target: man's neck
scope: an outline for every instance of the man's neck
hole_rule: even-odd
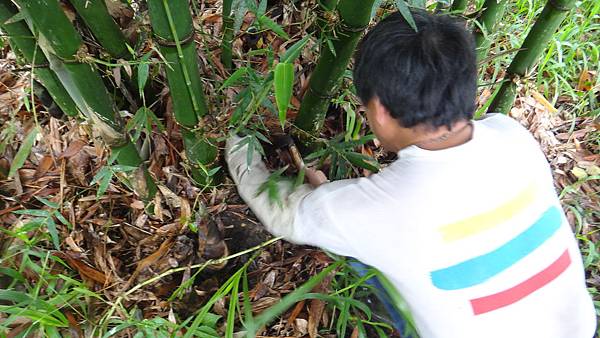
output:
[[[432,151],[445,149],[461,145],[471,140],[473,133],[473,125],[471,121],[464,120],[454,123],[451,130],[446,127],[441,127],[436,130],[426,134],[414,143],[413,144],[423,149]]]

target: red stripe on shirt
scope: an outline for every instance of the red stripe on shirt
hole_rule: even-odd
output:
[[[571,262],[568,250],[565,250],[561,256],[548,267],[521,283],[506,290],[490,295],[470,300],[474,314],[478,315],[492,311],[512,304],[522,299],[551,282],[567,269]]]

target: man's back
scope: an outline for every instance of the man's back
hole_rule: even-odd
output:
[[[354,257],[379,269],[392,281],[408,302],[421,335],[425,337],[592,337],[595,324],[594,308],[585,288],[583,269],[579,251],[555,193],[549,167],[536,142],[527,131],[510,118],[498,114],[475,123],[472,140],[460,146],[438,151],[429,151],[413,146],[400,151],[398,160],[379,174],[366,178],[336,182],[323,186],[303,199],[295,218],[293,241],[319,246],[340,254]]]

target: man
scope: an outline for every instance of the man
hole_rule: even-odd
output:
[[[294,190],[281,183],[280,193],[284,198],[283,208],[271,206],[266,194],[256,195],[256,190],[270,175],[256,154],[249,168],[246,164],[246,147],[235,147],[240,138],[234,137],[228,141],[226,154],[230,172],[242,197],[269,231],[292,242],[317,246],[340,255],[350,256],[378,269],[391,281],[407,302],[421,337],[476,338],[504,337],[543,338],[591,338],[596,324],[594,307],[586,289],[580,252],[555,192],[550,168],[536,141],[522,126],[505,115],[492,115],[480,121],[472,121],[475,104],[477,73],[473,39],[461,23],[448,16],[435,16],[422,11],[412,11],[418,30],[414,31],[398,13],[391,15],[374,27],[363,39],[356,57],[354,79],[358,95],[365,105],[368,124],[386,150],[398,152],[398,160],[380,172],[369,177],[325,183],[315,189],[308,184]]]

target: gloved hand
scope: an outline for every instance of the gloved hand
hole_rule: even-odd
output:
[[[282,200],[280,205],[270,202],[266,192],[257,195],[260,186],[267,181],[270,173],[256,151],[253,155],[249,166],[247,162],[248,150],[247,144],[241,145],[244,139],[232,134],[226,141],[225,158],[232,178],[236,184],[239,194],[266,228],[271,234],[289,239],[293,233],[294,217],[301,200],[313,190],[309,185],[305,184],[300,186],[293,190],[291,182],[277,182],[280,199]]]

